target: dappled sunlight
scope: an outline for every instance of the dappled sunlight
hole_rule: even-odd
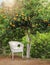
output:
[[[5,6],[10,7],[14,6],[15,2],[15,0],[3,0],[3,1],[5,4]]]
[[[43,6],[44,7],[48,6],[48,5],[50,2],[50,0],[40,0],[40,2]]]
[[[4,10],[4,11],[9,12],[13,12],[11,11],[15,12],[15,10],[18,11],[22,9],[23,5],[22,2],[23,4],[22,0],[17,1],[19,0],[3,0],[2,6]]]
[[[50,2],[50,0],[47,1]]]

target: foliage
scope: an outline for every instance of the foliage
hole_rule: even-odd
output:
[[[31,57],[36,58],[50,58],[50,32],[48,33],[39,33],[38,30],[36,35],[30,35],[31,39],[31,52],[30,53]],[[22,43],[23,42],[25,47],[24,48],[25,53],[24,51],[25,55],[26,53],[26,51],[27,47],[26,49],[27,42],[26,37],[25,35],[22,39]]]
[[[33,42],[31,46],[31,56],[35,58],[35,57],[38,58],[50,58],[50,38],[49,40],[50,36],[50,32],[48,33],[41,33],[37,32],[37,33],[34,37]]]
[[[9,50],[10,53],[8,42],[8,41],[12,40],[16,41],[14,40],[18,41],[22,41],[24,44],[25,45],[24,50],[24,54],[26,54],[26,47],[27,43],[25,34],[25,30],[30,30],[30,36],[29,34],[31,41],[31,56],[33,57],[37,57],[44,58],[42,57],[49,58],[50,56],[50,49],[49,51],[50,47],[50,31],[49,33],[50,29],[50,4],[49,6],[50,3],[46,0],[47,1],[43,0],[30,0],[28,3],[28,0],[27,1],[25,0],[23,4],[24,4],[22,10],[18,12],[17,11],[13,11],[16,12],[11,15],[6,12],[5,14],[4,11],[5,10],[0,9],[1,13],[0,11],[0,43],[2,46],[3,51],[2,49],[3,53],[7,52],[5,50],[5,47],[8,47],[6,49]],[[45,5],[46,1],[48,4]],[[44,3],[45,6],[43,6]],[[38,31],[40,32],[37,32]]]

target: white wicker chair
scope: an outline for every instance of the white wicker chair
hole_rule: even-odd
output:
[[[12,59],[14,59],[14,53],[21,52],[22,52],[22,59],[23,57],[23,51],[24,45],[20,42],[14,41],[10,41],[9,43],[12,55]]]

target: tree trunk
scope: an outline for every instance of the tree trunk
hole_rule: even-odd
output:
[[[27,43],[27,54],[26,52],[27,56],[25,57],[30,58],[30,50],[31,46],[30,42],[31,44],[30,37],[30,33],[27,29],[26,34],[27,39],[26,37]]]
[[[30,58],[30,44],[27,44],[27,58]]]

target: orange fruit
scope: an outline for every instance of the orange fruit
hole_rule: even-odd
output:
[[[14,23],[12,26],[15,27]]]
[[[20,14],[23,16],[24,16],[24,13]]]
[[[48,22],[48,20],[44,20],[44,22]]]
[[[16,20],[16,17],[12,18],[15,20]]]
[[[47,25],[50,26],[50,24]]]
[[[9,24],[12,25],[12,23]]]
[[[6,17],[7,16],[2,17],[5,19]]]
[[[18,16],[18,14],[15,15]]]

